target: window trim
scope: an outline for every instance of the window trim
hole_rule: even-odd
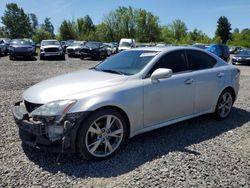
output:
[[[158,62],[159,64],[159,61],[167,55],[171,53],[182,51],[184,52],[184,56],[187,67],[187,70],[173,73],[173,75],[181,74],[184,73],[191,72],[189,69],[189,65],[185,49],[175,49],[177,50],[173,50],[169,51],[161,56],[154,64],[150,69],[150,70],[147,71],[147,73],[143,79],[145,79],[150,78],[152,74],[154,71],[150,74],[149,73],[154,67]]]
[[[188,70],[189,68],[190,72],[199,71],[210,69],[215,67],[215,66],[218,62],[218,60],[206,52],[200,51],[202,50],[190,49],[185,49],[186,59],[188,63]],[[190,63],[188,59],[188,54],[187,56],[188,51],[194,51],[202,53],[212,58],[215,62],[215,63],[212,67],[206,68],[195,70],[190,69],[191,65],[190,67]]]

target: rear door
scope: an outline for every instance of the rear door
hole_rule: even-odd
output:
[[[211,56],[204,52],[196,50],[186,50],[186,53],[189,64],[189,69],[194,73],[195,85],[195,90],[194,95],[195,105],[194,112],[196,113],[200,113],[205,112],[211,109],[212,105],[217,101],[218,93],[219,93],[224,81],[224,72],[223,67],[214,67],[217,62],[217,60]]]

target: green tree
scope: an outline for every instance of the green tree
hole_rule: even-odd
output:
[[[107,16],[104,18],[103,22],[96,27],[96,32],[102,36],[100,38],[104,40],[114,41],[118,41],[122,38],[134,38],[141,42],[149,42],[156,41],[160,39],[161,30],[159,24],[159,18],[153,15],[152,13],[142,9],[135,9],[129,6],[130,7],[119,7],[115,10],[109,12]],[[106,37],[100,33],[105,31]]]
[[[136,11],[136,39],[140,42],[152,42],[159,41],[161,32],[161,29],[159,25],[159,19],[158,17],[153,15],[152,13],[142,9],[140,9]]]
[[[229,39],[231,39],[231,34],[232,36],[231,29],[231,25],[228,20],[225,16],[222,16],[218,19],[217,24],[217,28],[215,33],[216,37],[219,37],[221,39],[222,43],[226,44]]]
[[[8,35],[6,31],[6,28],[4,26],[0,26],[0,37],[3,38],[7,37]]]
[[[51,34],[51,35],[53,39],[55,35],[54,34],[54,27],[50,20],[51,19],[46,17],[44,20],[44,22],[41,26],[42,29],[43,27],[43,29]]]
[[[27,38],[31,37],[32,31],[30,22],[29,17],[24,11],[22,8],[18,7],[18,5],[14,3],[8,3],[10,4],[6,4],[6,9],[3,16],[1,17],[2,23],[5,27],[8,37],[13,38]]]
[[[38,28],[38,20],[37,16],[33,13],[29,13],[31,14],[28,14],[29,18],[32,31],[32,35],[33,34],[35,33],[37,28]]]
[[[180,42],[182,38],[184,38],[187,34],[187,29],[186,24],[182,21],[178,19],[176,20],[174,20],[169,26],[173,34],[173,35],[177,42]]]
[[[32,38],[35,43],[39,43],[43,40],[50,39],[53,37],[50,32],[47,31],[42,28],[38,28],[40,29],[37,29],[35,34],[34,34]]]
[[[77,34],[75,30],[75,23],[70,21],[64,20],[60,26],[59,31],[59,35],[61,40],[64,40],[77,39]]]
[[[166,26],[162,26],[161,31],[161,41],[165,42],[166,43],[171,44],[175,43],[175,39],[172,31],[169,25],[164,25]]]
[[[76,31],[79,38],[79,40],[88,40],[93,37],[92,36],[95,30],[95,27],[92,20],[89,15],[87,15],[83,18],[78,18],[76,22]]]

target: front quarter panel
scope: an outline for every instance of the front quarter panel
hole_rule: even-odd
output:
[[[108,107],[112,106],[117,107],[124,111],[127,115],[130,123],[130,137],[134,132],[143,128],[143,88],[141,79],[135,79],[133,80],[129,80],[124,83],[123,84],[106,88],[98,89],[91,91],[77,94],[73,96],[70,96],[70,98],[78,100],[76,104],[71,108],[70,113],[79,112],[90,111],[94,111],[100,108],[104,107]]]

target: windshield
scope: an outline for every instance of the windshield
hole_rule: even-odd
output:
[[[157,51],[135,50],[137,51],[124,51],[112,56],[104,61],[100,64],[95,67],[96,70],[104,71],[123,74],[126,75],[133,75],[139,72],[149,63],[152,58],[156,56],[159,52]]]
[[[26,40],[21,40],[23,39],[19,40],[13,40],[11,43],[15,45],[31,45],[32,43]]]
[[[250,50],[243,50],[239,52],[239,55],[250,55]]]
[[[83,42],[74,42],[69,46],[78,46],[82,45]]]
[[[84,45],[89,48],[99,48],[100,45],[101,47],[101,43],[95,42],[88,42]]]
[[[131,47],[131,43],[127,42],[122,42],[120,45],[120,47]]]
[[[42,41],[41,46],[50,45],[60,45],[60,42],[58,41]]]

